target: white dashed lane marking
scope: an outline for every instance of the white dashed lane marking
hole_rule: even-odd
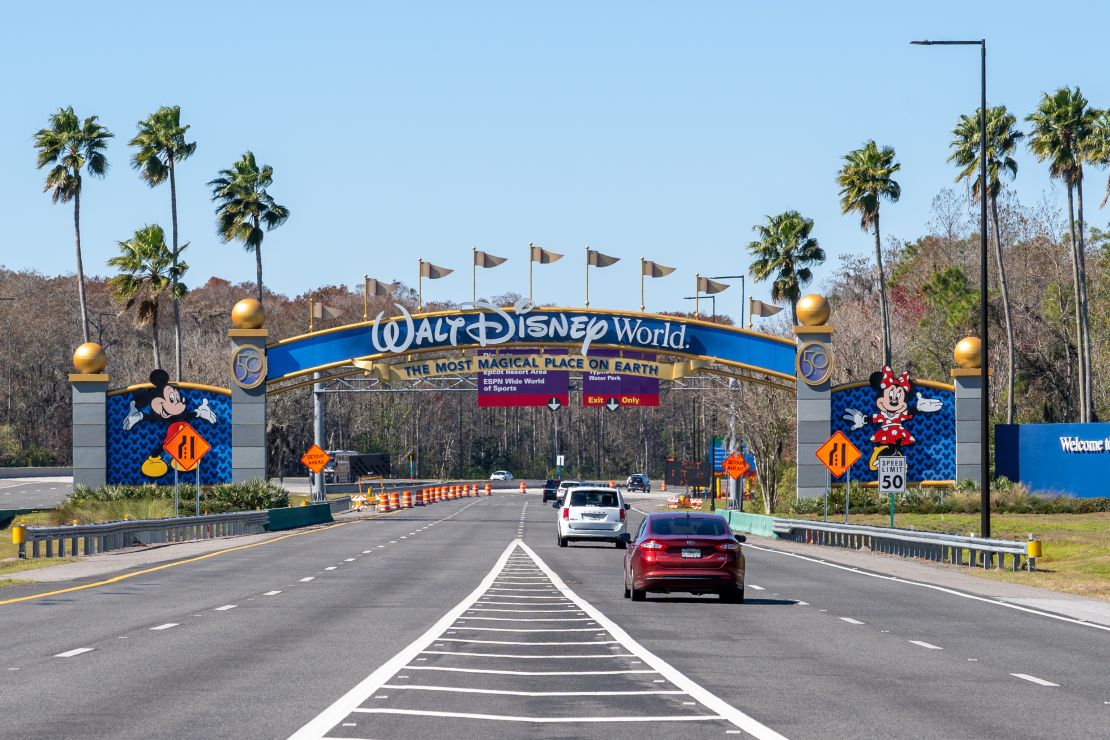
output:
[[[1028,674],[1020,673],[1012,673],[1009,675],[1046,687],[1057,687],[1060,685]]]
[[[154,627],[148,628],[152,631],[160,631],[169,629],[173,627],[179,626],[179,623],[171,623],[162,624]]]
[[[83,654],[94,650],[94,648],[82,647],[83,648],[78,648],[57,654],[53,657],[68,658]]]
[[[216,611],[225,611],[233,609],[238,606],[234,604],[228,604],[213,609]]]
[[[908,642],[928,649],[937,650],[941,650],[944,648],[932,644],[927,642],[916,640],[909,640]]]

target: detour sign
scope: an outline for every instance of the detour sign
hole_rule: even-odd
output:
[[[745,458],[735,452],[730,455],[722,462],[722,466],[726,473],[733,479],[738,479],[747,473],[750,467]]]
[[[301,458],[300,461],[310,470],[315,474],[319,474],[332,458],[321,448],[314,443]]]

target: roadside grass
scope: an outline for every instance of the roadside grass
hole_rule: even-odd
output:
[[[18,546],[12,542],[11,525],[0,531],[0,589],[7,587],[31,583],[31,581],[1,577],[9,574],[67,563],[76,561],[72,558],[45,558],[18,560]],[[50,512],[37,512],[21,516],[14,521],[30,525],[38,524],[45,525],[51,523]]]
[[[1081,514],[993,514],[992,519],[992,538],[1025,541],[1030,533],[1043,542],[1043,555],[1037,561],[1037,571],[1033,573],[965,568],[960,569],[979,577],[1037,587],[1110,601],[1110,512]],[[895,514],[895,527],[966,535],[979,530],[979,514]],[[888,526],[889,514],[850,515],[850,523],[877,526]],[[843,514],[830,517],[830,521],[843,522]],[[799,518],[818,519],[815,515]]]

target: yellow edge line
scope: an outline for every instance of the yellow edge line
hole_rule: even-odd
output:
[[[0,605],[4,605],[33,600],[113,584],[130,578],[155,572],[169,568],[200,561],[220,555],[252,548],[269,544],[293,537],[326,531],[338,527],[353,523],[352,521],[334,523],[328,526],[301,532],[295,532],[264,541],[225,549],[195,557],[123,574],[101,581],[48,592],[0,601]],[[372,516],[366,519],[377,518]]]

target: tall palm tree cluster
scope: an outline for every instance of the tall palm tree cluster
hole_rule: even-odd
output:
[[[1095,417],[1085,256],[1086,226],[1084,215],[1084,165],[1110,167],[1110,110],[1093,109],[1078,88],[1063,88],[1044,94],[1036,110],[1025,118],[1030,130],[1020,131],[1017,118],[1002,105],[987,110],[986,136],[988,223],[996,266],[1006,345],[1006,423],[1013,423],[1015,405],[1014,392],[1016,371],[1012,308],[1006,274],[1004,240],[998,202],[1004,177],[1013,181],[1019,168],[1013,156],[1023,138],[1038,161],[1048,163],[1050,176],[1063,182],[1067,195],[1076,338],[1075,347],[1080,422],[1092,421]],[[878,287],[884,363],[890,364],[892,355],[889,306],[880,232],[880,204],[898,202],[902,191],[894,176],[900,168],[894,149],[871,140],[846,154],[836,179],[842,213],[858,215],[861,229],[873,235],[876,281]],[[750,270],[757,281],[773,279],[772,298],[796,304],[802,288],[812,279],[811,267],[824,261],[824,253],[812,235],[813,221],[789,210],[753,227],[759,237],[747,246],[753,258]],[[950,162],[960,169],[955,181],[969,183],[972,200],[984,197],[979,183],[980,158],[984,152],[980,110],[960,117],[952,132]],[[1100,207],[1110,201],[1110,177]]]
[[[180,106],[164,106],[137,123],[137,133],[131,140],[131,165],[151,188],[170,182],[171,244],[167,246],[162,226],[150,223],[136,230],[131,238],[118,242],[120,254],[108,260],[108,265],[119,272],[109,280],[114,295],[125,311],[134,309],[136,325],[151,327],[153,359],[156,367],[162,367],[159,334],[159,306],[167,299],[173,304],[175,378],[182,378],[182,347],[180,303],[189,291],[183,280],[188,267],[180,257],[188,245],[179,241],[176,167],[194,154],[197,144],[186,140],[189,125],[182,125]],[[93,116],[80,120],[72,106],[58,109],[35,137],[38,169],[49,167],[43,190],[51,193],[53,202],[73,203],[77,281],[83,342],[89,342],[89,325],[80,229],[80,201],[83,172],[102,179],[110,166],[106,154],[108,142],[114,135]],[[247,150],[240,159],[210,182],[212,200],[217,202],[217,233],[223,242],[240,241],[246,250],[255,254],[258,299],[263,300],[262,256],[263,233],[283,224],[289,218],[289,209],[276,203],[266,190],[273,182],[273,167],[258,165],[254,154]]]

